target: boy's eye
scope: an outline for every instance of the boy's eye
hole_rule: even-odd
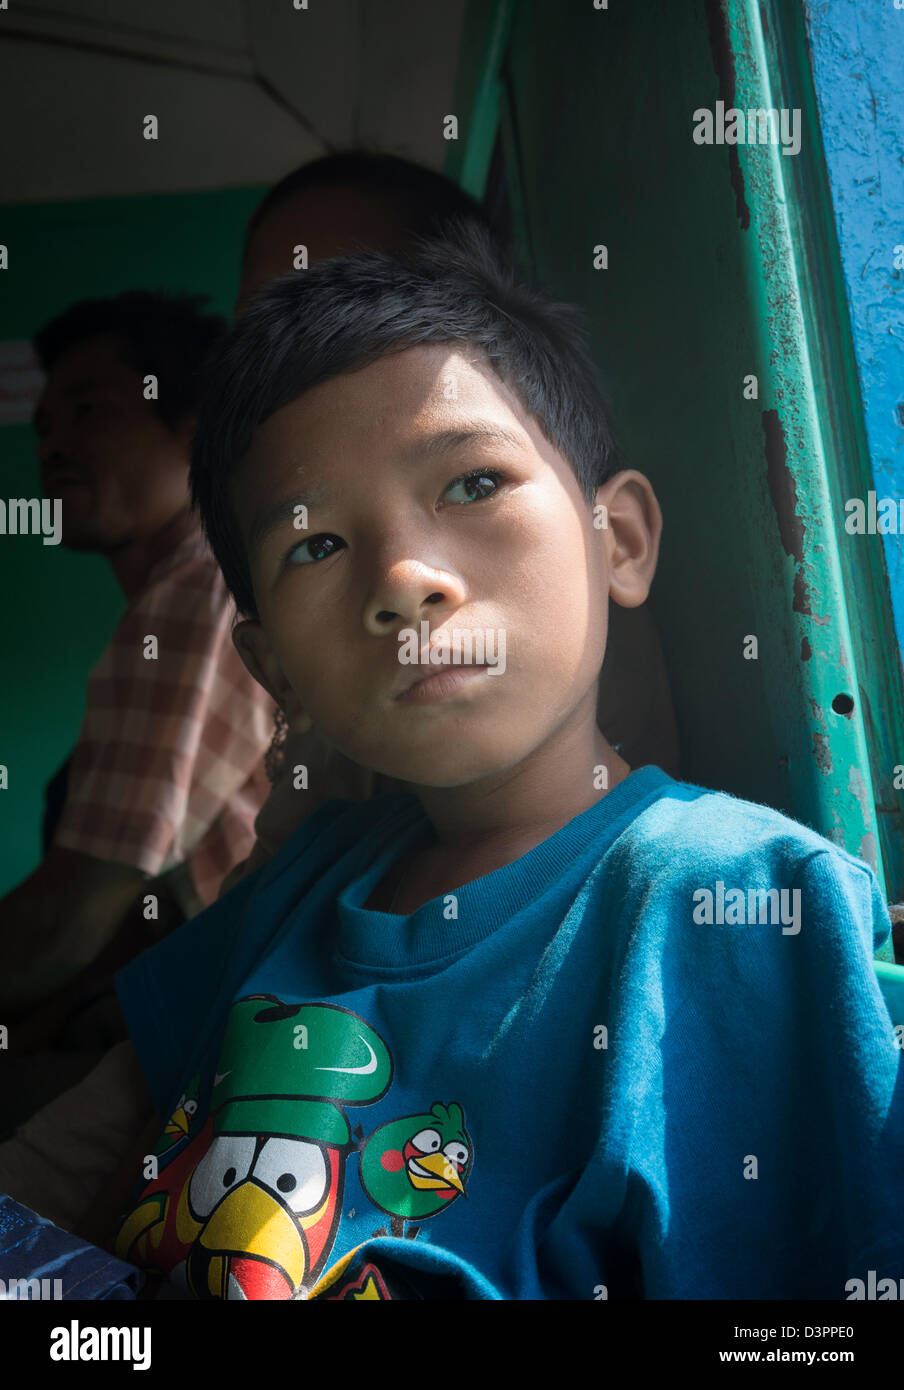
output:
[[[499,472],[492,470],[476,470],[454,481],[447,490],[447,495],[453,488],[462,487],[468,491],[477,489],[477,497],[466,496],[465,502],[473,502],[494,494],[501,476]],[[488,484],[492,491],[485,490]]]
[[[303,565],[313,563],[327,558],[345,544],[337,535],[323,534],[308,539],[292,549],[287,557],[286,563],[293,565]]]
[[[291,565],[304,565],[316,563],[327,558],[345,545],[343,539],[333,534],[326,533],[309,538],[290,551],[285,562]],[[501,474],[494,470],[476,470],[453,481],[446,490],[446,497],[454,489],[460,487],[469,492],[477,491],[477,496],[465,496],[464,503],[456,501],[455,505],[463,505],[492,496],[497,489]]]

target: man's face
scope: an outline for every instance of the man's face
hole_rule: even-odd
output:
[[[244,265],[235,315],[240,316],[253,294],[280,276],[294,272],[294,246],[307,246],[309,265],[350,250],[356,245],[376,250],[393,250],[404,238],[405,229],[398,217],[371,196],[354,189],[335,188],[302,192],[288,199],[268,213],[252,237]]]
[[[142,375],[121,361],[117,336],[104,333],[83,341],[61,357],[49,374],[35,413],[42,491],[46,497],[60,497],[63,510],[63,544],[72,549],[108,553],[136,539],[154,534],[188,503],[189,425],[175,434],[168,430],[150,402],[144,399]]]
[[[269,689],[282,695],[291,715],[299,707],[343,754],[386,775],[426,786],[458,786],[517,765],[568,718],[598,679],[606,644],[608,594],[605,531],[598,530],[574,474],[478,352],[446,344],[412,348],[319,385],[279,411],[259,429],[233,480],[232,503],[247,546],[261,626],[246,625]],[[505,671],[474,673],[443,699],[398,700],[401,689],[426,674],[467,669],[453,664],[420,668],[400,662],[400,632],[429,624],[429,642],[455,641],[455,632],[495,634],[497,658],[504,633]],[[446,432],[507,431],[509,438],[440,439]],[[307,506],[307,529],[296,529],[294,507]],[[463,485],[461,476],[478,471],[487,481]]]

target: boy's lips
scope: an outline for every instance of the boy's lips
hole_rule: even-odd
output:
[[[433,665],[427,666],[418,666],[413,669],[426,673],[414,677],[401,691],[393,696],[394,701],[403,701],[407,703],[429,699],[440,699],[452,694],[468,682],[470,678],[487,671],[489,667],[485,664],[445,664],[438,668]]]

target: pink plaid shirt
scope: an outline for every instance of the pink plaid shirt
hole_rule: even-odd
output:
[[[237,611],[197,522],[188,514],[183,541],[153,568],[141,593],[129,605],[88,683],[85,715],[71,764],[67,797],[53,844],[113,862],[130,864],[154,877],[186,862],[196,891],[204,907],[215,899],[223,876],[250,852],[255,840],[254,821],[270,789],[262,759],[273,735],[274,702],[244,668],[230,636]],[[148,659],[149,637],[157,640],[157,659]]]

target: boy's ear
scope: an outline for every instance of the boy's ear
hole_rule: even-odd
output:
[[[595,503],[604,507],[605,525],[603,529],[608,555],[610,597],[622,607],[637,607],[646,601],[655,574],[663,525],[661,510],[653,488],[646,476],[635,469],[621,471],[596,491]]]
[[[291,732],[302,733],[309,731],[313,726],[312,721],[303,708],[296,693],[286,679],[274,655],[266,634],[260,623],[252,619],[245,619],[236,624],[232,631],[233,642],[244,664],[251,675],[272,697],[284,712]]]

